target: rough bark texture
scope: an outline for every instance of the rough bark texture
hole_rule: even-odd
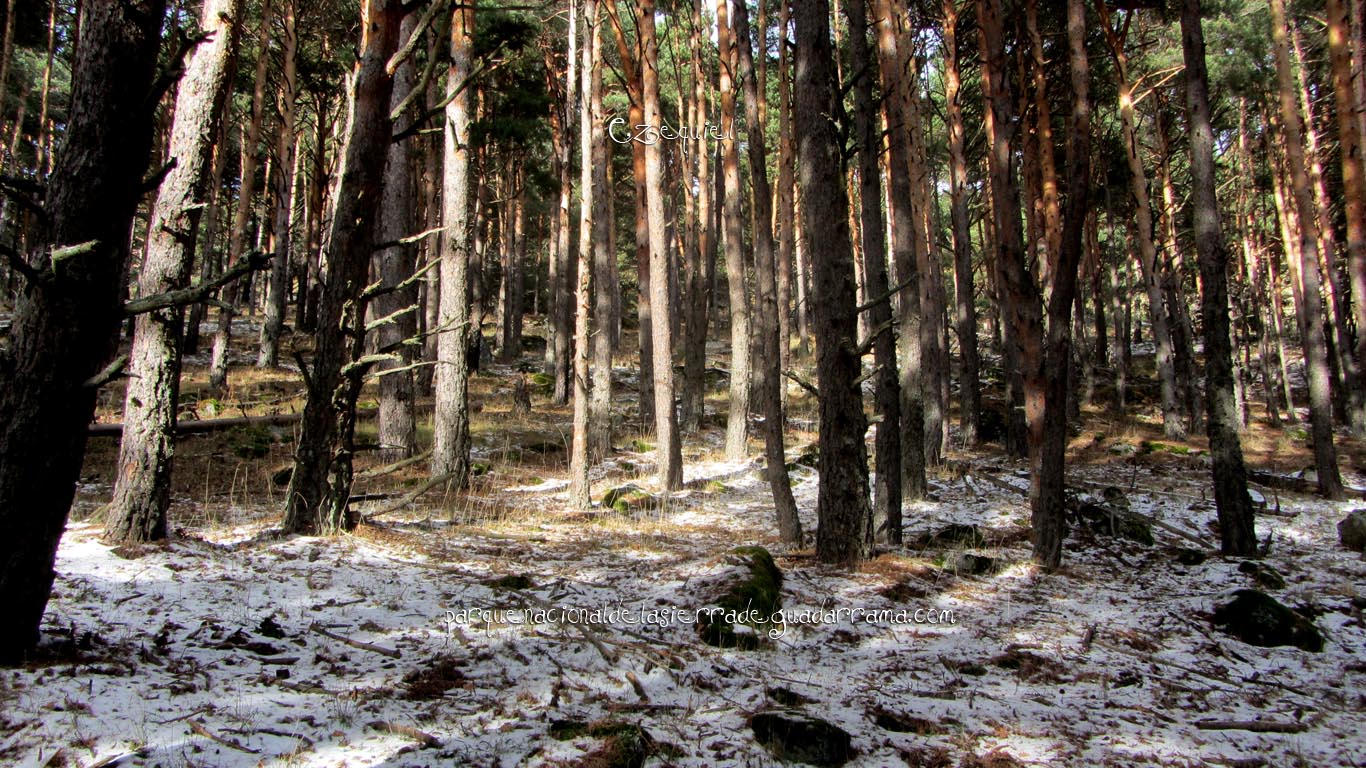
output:
[[[1295,87],[1290,63],[1284,0],[1271,0],[1272,32],[1278,79],[1279,108],[1285,139],[1283,146],[1287,161],[1295,209],[1299,216],[1300,242],[1292,257],[1299,260],[1297,315],[1305,352],[1305,366],[1309,383],[1311,436],[1320,492],[1329,499],[1341,498],[1343,491],[1333,438],[1330,372],[1320,303],[1319,252],[1314,205],[1305,164],[1302,121],[1295,103]]]
[[[655,355],[653,362],[656,439],[657,443],[659,482],[662,489],[668,491],[681,489],[683,480],[681,449],[674,398],[673,365],[670,352],[673,348],[669,296],[670,255],[668,249],[665,208],[665,166],[662,145],[656,142],[645,147],[646,190],[649,221],[650,269],[655,278],[651,285],[652,302],[658,311],[650,327]],[[658,56],[654,16],[654,0],[642,0],[639,25],[642,51],[641,66],[645,125],[662,126],[658,75]]]
[[[34,650],[54,576],[53,565],[80,472],[89,422],[95,409],[97,388],[85,384],[105,367],[114,353],[123,316],[121,296],[126,276],[130,230],[151,148],[155,100],[148,99],[159,47],[164,5],[160,0],[137,2],[85,0],[80,13],[83,32],[74,64],[65,141],[56,156],[45,205],[46,223],[33,236],[30,260],[39,275],[19,297],[10,329],[10,345],[0,361],[0,524],[6,532],[0,544],[0,604],[6,606],[9,629],[0,634],[0,664],[19,664]],[[83,246],[78,252],[62,254],[59,249]]]
[[[577,82],[577,3],[571,3],[568,34],[568,53],[563,118],[560,128],[558,149],[559,195],[556,211],[556,241],[551,283],[554,299],[551,303],[552,338],[548,347],[548,371],[553,377],[552,404],[562,405],[568,402],[572,388],[572,325],[575,311],[573,298],[574,258],[571,250],[572,232],[570,218],[572,187],[572,133],[574,122]]]
[[[1221,532],[1221,550],[1227,555],[1254,556],[1257,546],[1252,505],[1247,489],[1247,478],[1238,431],[1238,418],[1233,389],[1232,346],[1230,338],[1227,271],[1229,256],[1221,227],[1217,203],[1213,139],[1200,0],[1184,0],[1181,11],[1182,48],[1186,67],[1186,98],[1191,148],[1192,197],[1196,246],[1201,274],[1207,396],[1206,405],[1216,506]]]
[[[874,531],[877,538],[895,545],[901,542],[902,528],[901,505],[901,465],[900,396],[890,298],[880,299],[888,294],[886,231],[881,201],[881,180],[878,157],[881,146],[873,98],[874,72],[867,36],[868,22],[864,0],[846,0],[844,8],[850,27],[850,63],[856,79],[853,87],[855,129],[858,146],[859,211],[868,292],[876,301],[867,309],[868,325],[877,336],[873,341],[875,376],[875,411],[879,418],[876,426],[872,505]]]
[[[878,61],[885,95],[884,112],[888,128],[888,206],[890,210],[892,257],[896,280],[899,285],[898,350],[901,365],[899,369],[902,471],[902,491],[906,500],[920,500],[927,494],[925,436],[925,384],[922,372],[924,356],[921,329],[921,294],[917,239],[911,175],[911,151],[907,121],[909,113],[909,53],[905,47],[890,0],[874,0],[874,17],[878,49]],[[804,199],[804,212],[811,214],[808,201]]]
[[[736,130],[736,111],[734,87],[735,47],[728,20],[727,0],[717,0],[716,10],[718,31],[721,150],[725,188],[723,219],[724,248],[729,300],[730,340],[729,410],[727,421],[725,449],[727,459],[733,461],[742,460],[747,454],[748,422],[751,378],[750,333],[750,317],[743,244],[742,197]]]
[[[583,180],[585,190],[591,184],[591,197],[585,192],[583,205],[591,205],[591,218],[584,220],[592,224],[580,236],[581,249],[588,251],[579,260],[592,259],[594,294],[592,347],[593,365],[590,410],[590,454],[597,460],[610,454],[612,437],[612,370],[613,350],[611,326],[613,311],[613,296],[618,293],[619,283],[613,279],[615,253],[609,241],[609,220],[608,203],[610,195],[607,172],[610,161],[604,122],[602,62],[597,2],[589,2],[585,11],[585,17],[592,30],[592,70],[585,96],[585,119],[589,120],[591,175]]]
[[[1346,222],[1348,269],[1351,289],[1353,317],[1357,331],[1355,353],[1357,371],[1366,372],[1366,164],[1363,160],[1363,148],[1357,120],[1363,106],[1357,99],[1353,87],[1352,59],[1348,12],[1344,0],[1327,0],[1328,43],[1337,116]]]
[[[973,278],[970,229],[967,195],[968,178],[963,115],[960,101],[961,81],[958,63],[957,38],[957,0],[943,0],[945,67],[945,111],[950,165],[949,173],[955,277],[956,326],[960,349],[960,422],[961,438],[964,445],[973,447],[978,441],[978,421],[981,408],[980,366],[977,336],[977,319]]]
[[[715,249],[715,232],[712,226],[712,210],[710,152],[714,145],[709,137],[699,136],[692,140],[697,175],[696,214],[696,248],[688,253],[692,262],[686,270],[687,280],[686,300],[682,310],[686,335],[683,341],[683,374],[681,384],[680,428],[686,431],[701,430],[705,414],[705,348],[707,335],[709,298],[706,271]],[[692,56],[691,69],[693,89],[690,111],[693,117],[692,125],[700,125],[706,122],[708,100],[706,95],[709,85],[702,67],[703,55]],[[691,7],[690,43],[696,52],[701,50],[703,30],[701,7],[706,0],[694,0]]]
[[[785,418],[781,395],[782,377],[780,365],[774,246],[772,230],[772,197],[768,180],[763,119],[750,43],[748,13],[744,3],[735,4],[734,30],[739,62],[738,72],[743,82],[748,138],[748,152],[753,190],[752,222],[758,318],[755,325],[757,361],[754,384],[760,412],[764,421],[762,429],[765,445],[765,472],[771,489],[780,536],[789,544],[802,543],[802,531],[784,457],[784,434]]]
[[[416,346],[406,342],[417,334],[418,288],[416,283],[403,284],[416,272],[418,244],[398,242],[418,230],[413,139],[389,145],[386,158],[384,187],[376,238],[379,243],[392,244],[376,253],[377,271],[383,290],[373,301],[373,315],[376,322],[381,322],[376,334],[376,344],[381,353],[392,357],[380,362],[378,436],[383,460],[392,461],[412,456],[416,450],[415,387],[413,370],[398,370],[412,365],[416,359]],[[395,69],[390,104],[391,113],[409,96],[417,81],[416,63],[410,55]],[[416,30],[417,14],[410,14],[401,22],[400,39],[407,40]],[[394,124],[394,133],[403,133],[411,127],[413,110],[406,110]]]
[[[292,0],[286,0],[282,10],[282,69],[278,94],[280,118],[276,149],[273,235],[274,241],[274,254],[261,333],[257,367],[265,368],[278,366],[280,336],[283,329],[290,280],[291,226],[293,207],[293,191],[298,172],[298,161],[295,150],[295,126],[297,86],[295,8]]]
[[[138,294],[145,297],[189,286],[200,217],[207,194],[212,146],[208,137],[217,136],[241,19],[241,0],[208,0],[199,19],[202,31],[213,36],[197,46],[179,83],[168,155],[176,164],[161,185],[151,213],[150,240],[138,278]],[[149,541],[165,537],[170,492],[180,368],[180,342],[184,309],[174,307],[138,315],[130,357],[118,468],[105,535],[111,541]]]
[[[811,259],[814,325],[819,392],[819,446],[821,461],[817,507],[817,557],[825,562],[853,565],[868,557],[872,547],[872,519],[868,501],[868,472],[864,436],[866,425],[858,379],[861,367],[857,348],[855,283],[852,265],[853,248],[845,213],[849,207],[841,167],[838,133],[831,116],[838,87],[835,77],[829,26],[830,12],[827,0],[805,0],[795,5],[796,36],[795,127],[799,161],[804,235],[812,246]]]
[[[352,477],[352,443],[356,401],[364,368],[359,359],[363,341],[366,287],[379,202],[382,198],[384,169],[392,134],[389,106],[393,81],[383,67],[396,48],[402,11],[398,0],[363,0],[361,7],[361,39],[349,106],[348,124],[330,224],[323,250],[323,289],[319,304],[315,354],[310,373],[308,391],[286,504],[284,529],[295,533],[330,533],[354,527],[355,521],[347,511]]]
[[[590,433],[590,410],[595,403],[590,403],[590,322],[593,273],[593,237],[598,210],[597,199],[603,191],[596,183],[595,161],[602,159],[596,149],[595,134],[599,125],[593,108],[601,106],[601,70],[598,63],[600,48],[600,30],[597,0],[584,0],[584,43],[581,49],[582,100],[580,110],[580,194],[579,245],[577,259],[577,284],[575,294],[575,331],[573,365],[573,432],[570,460],[570,505],[578,510],[591,507],[588,473],[590,454],[595,448]]]
[[[256,168],[259,162],[258,148],[264,113],[264,107],[272,10],[271,0],[264,0],[261,9],[261,19],[257,42],[257,56],[251,105],[251,118],[242,137],[239,191],[229,236],[229,246],[226,266],[230,268],[240,260],[245,250],[248,224],[251,216],[255,185]],[[243,283],[235,281],[224,288],[211,355],[209,382],[210,387],[216,389],[223,387],[226,382],[232,331],[232,322]]]
[[[442,199],[443,250],[440,271],[440,294],[438,360],[435,384],[436,399],[432,472],[433,476],[450,476],[450,487],[463,488],[468,481],[470,446],[468,403],[468,340],[471,334],[469,283],[472,236],[469,206],[470,178],[470,124],[472,120],[470,89],[461,87],[472,72],[474,25],[474,8],[459,8],[454,14],[450,36],[451,61],[447,75],[446,92],[450,101],[445,110]],[[567,365],[568,355],[560,359]]]

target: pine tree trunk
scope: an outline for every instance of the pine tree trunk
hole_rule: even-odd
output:
[[[1220,224],[1216,193],[1213,136],[1204,43],[1199,0],[1184,0],[1181,11],[1182,46],[1186,68],[1186,94],[1191,147],[1191,167],[1195,241],[1201,272],[1207,394],[1207,413],[1216,506],[1221,532],[1221,549],[1226,555],[1255,556],[1257,544],[1253,514],[1238,430],[1238,417],[1235,406],[1227,286],[1229,256]]]
[[[645,146],[646,193],[649,235],[649,256],[650,270],[655,279],[650,286],[651,298],[656,311],[651,323],[651,336],[656,353],[652,362],[655,408],[655,438],[657,443],[659,482],[662,491],[673,491],[682,488],[683,476],[680,440],[674,398],[673,365],[670,352],[673,348],[668,279],[670,259],[666,224],[665,175],[663,148],[659,141]],[[658,49],[655,33],[655,0],[641,0],[639,24],[644,124],[657,127],[662,125],[658,71]]]
[[[781,397],[782,377],[780,366],[778,315],[772,218],[772,195],[767,175],[764,120],[750,41],[746,4],[738,1],[735,5],[734,30],[739,63],[738,73],[743,81],[746,120],[748,127],[748,151],[753,192],[752,223],[756,285],[757,321],[755,325],[757,361],[754,388],[759,401],[758,408],[764,419],[762,430],[765,444],[765,471],[772,493],[779,533],[784,542],[795,545],[802,544],[802,531],[787,469],[784,448],[785,416]]]
[[[705,351],[708,323],[708,287],[706,277],[707,265],[714,256],[715,242],[712,208],[710,155],[712,140],[704,135],[691,140],[697,176],[695,251],[688,253],[693,262],[687,268],[687,299],[683,308],[686,334],[683,340],[683,373],[681,385],[681,430],[697,431],[703,428],[705,413]],[[703,30],[701,8],[705,0],[693,0],[691,7],[690,45],[698,54],[691,58],[693,92],[689,107],[693,126],[699,126],[707,122],[707,80],[703,70],[701,50]]]
[[[241,23],[241,0],[209,0],[201,13],[201,29],[214,35],[196,48],[188,63],[176,99],[169,155],[176,163],[162,183],[151,212],[150,242],[138,279],[138,294],[144,297],[189,286],[203,202],[207,194],[212,146],[208,138],[217,135],[230,82],[228,77]],[[112,542],[143,542],[165,538],[169,504],[180,371],[180,341],[184,309],[173,307],[137,316],[133,346],[130,352],[119,463],[104,536]]]
[[[0,604],[6,605],[8,629],[0,635],[0,665],[20,664],[33,653],[54,577],[53,566],[84,456],[87,426],[95,410],[97,387],[86,384],[114,357],[120,327],[130,232],[151,148],[155,99],[147,99],[155,71],[164,13],[162,1],[124,2],[85,0],[80,13],[83,32],[73,65],[65,138],[56,156],[44,205],[45,223],[32,234],[30,259],[42,284],[37,290],[21,291],[11,322],[7,362],[0,374],[0,521],[6,534],[0,542]],[[58,260],[56,251],[74,246],[81,249]]]
[[[353,528],[357,521],[348,510],[351,482],[355,406],[366,367],[359,362],[364,341],[365,296],[378,213],[373,201],[382,199],[385,165],[393,135],[389,109],[393,80],[385,71],[385,63],[397,48],[402,9],[398,0],[363,0],[361,7],[361,43],[348,105],[347,135],[343,143],[329,227],[323,250],[323,290],[320,298],[316,346],[283,523],[285,531],[297,533],[332,533]]]
[[[822,562],[855,565],[870,556],[872,548],[872,521],[868,498],[868,471],[864,437],[866,424],[858,381],[861,368],[855,335],[857,307],[852,262],[852,243],[844,214],[848,207],[841,166],[838,134],[830,115],[839,89],[834,70],[829,24],[830,12],[827,0],[804,0],[794,5],[796,26],[795,133],[803,210],[802,225],[807,242],[821,245],[812,249],[812,314],[816,341],[817,374],[819,390],[819,448],[821,460],[817,506],[818,523],[816,553]]]
[[[1295,207],[1299,216],[1300,243],[1297,254],[1300,298],[1297,302],[1297,314],[1304,351],[1310,398],[1311,437],[1320,493],[1330,499],[1340,499],[1343,494],[1332,430],[1331,378],[1320,303],[1319,256],[1319,241],[1316,235],[1314,204],[1304,157],[1302,122],[1295,103],[1295,91],[1289,56],[1284,0],[1271,0],[1272,32],[1277,71],[1280,115],[1285,139],[1283,146],[1288,166]]]
[[[578,3],[571,1],[569,10],[568,51],[562,120],[560,124],[557,160],[559,181],[559,196],[556,211],[556,241],[552,267],[551,288],[554,297],[551,303],[551,337],[548,347],[548,371],[553,377],[552,404],[561,405],[568,403],[572,390],[572,326],[575,316],[574,295],[574,257],[571,250],[572,234],[570,213],[572,192],[572,138],[576,101],[578,55],[577,14]]]
[[[241,162],[238,196],[229,237],[229,246],[226,267],[231,269],[241,258],[244,251],[254,195],[260,136],[264,115],[264,107],[272,11],[272,0],[263,0],[258,38],[250,121],[244,132],[240,148]],[[221,389],[226,382],[232,335],[232,323],[245,283],[238,281],[225,286],[219,311],[210,362],[209,385],[211,389]]]
[[[295,150],[295,125],[297,88],[295,8],[293,0],[285,0],[282,10],[282,68],[279,98],[280,127],[277,141],[273,260],[261,333],[257,368],[277,367],[279,341],[284,324],[290,279],[291,225],[293,206],[293,190],[300,169]]]
[[[584,57],[583,66],[590,71],[585,78],[583,119],[590,128],[583,149],[589,159],[580,183],[584,191],[580,206],[587,208],[581,215],[580,268],[587,264],[593,271],[593,338],[576,336],[576,344],[592,345],[592,382],[589,412],[589,451],[591,459],[600,460],[610,454],[612,437],[612,345],[609,325],[612,315],[612,298],[618,284],[612,281],[612,264],[616,256],[608,241],[609,223],[607,205],[610,194],[606,171],[610,162],[604,123],[602,61],[597,0],[590,0],[585,9],[585,21],[590,27],[592,55]]]
[[[1107,13],[1102,13],[1102,21],[1117,68],[1120,114],[1131,196],[1133,202],[1139,250],[1138,254],[1155,342],[1164,433],[1169,440],[1183,440],[1186,436],[1186,428],[1181,419],[1181,410],[1178,398],[1173,343],[1164,303],[1154,232],[1151,201],[1148,192],[1148,181],[1140,153],[1133,81],[1129,74],[1127,54],[1124,49],[1125,40],[1113,30]],[[1103,4],[1096,7],[1100,10],[1106,8]]]
[[[1365,106],[1357,98],[1352,86],[1352,67],[1349,17],[1343,0],[1326,0],[1328,31],[1328,43],[1337,116],[1346,224],[1348,266],[1354,323],[1357,331],[1354,353],[1357,372],[1366,372],[1366,165],[1363,161],[1363,145],[1355,116],[1359,116]],[[1363,437],[1360,421],[1354,414],[1352,426],[1357,437]],[[1359,388],[1349,393],[1359,402],[1366,395]],[[1354,410],[1361,408],[1359,403],[1353,402]]]
[[[596,199],[603,191],[596,183],[594,168],[602,159],[594,134],[600,123],[594,110],[601,107],[600,26],[597,0],[585,0],[580,68],[582,98],[580,108],[580,192],[579,245],[577,253],[573,379],[573,435],[571,444],[569,501],[572,508],[588,510],[591,506],[588,473],[590,454],[598,452],[589,428],[597,431],[600,427],[590,424],[590,410],[602,404],[590,402],[590,331],[593,273],[595,220],[598,210]],[[597,285],[600,294],[604,286]]]
[[[858,144],[858,170],[861,227],[869,291],[876,301],[867,311],[868,323],[877,335],[873,341],[874,363],[876,367],[874,405],[877,416],[872,511],[875,538],[899,546],[902,537],[900,396],[895,341],[886,265],[885,226],[881,201],[882,186],[878,157],[881,146],[873,97],[875,78],[868,41],[868,22],[864,0],[844,0],[850,29],[850,64],[856,75],[853,91],[855,131]]]
[[[724,220],[724,247],[728,289],[730,338],[729,408],[724,452],[728,461],[739,461],[747,456],[748,422],[751,378],[749,298],[746,283],[746,262],[743,250],[742,191],[738,155],[734,85],[735,61],[735,47],[728,21],[727,0],[717,0],[716,11],[718,32],[721,151],[725,188],[723,216]]]
[[[780,349],[782,370],[786,371],[790,366],[792,327],[793,275],[796,237],[794,145],[792,140],[791,103],[792,79],[789,53],[790,49],[788,34],[791,12],[791,0],[779,0],[779,58],[778,81],[779,113],[778,140],[778,165],[776,199],[777,259],[777,288]],[[785,404],[787,390],[785,385],[782,390]]]
[[[382,459],[391,462],[412,456],[416,451],[415,384],[412,370],[392,370],[412,366],[416,360],[413,346],[404,342],[417,334],[418,292],[416,283],[404,285],[416,271],[416,244],[399,243],[418,230],[413,138],[388,146],[385,168],[384,195],[381,203],[376,239],[379,243],[390,244],[375,255],[377,270],[384,291],[375,297],[372,313],[379,324],[375,340],[380,353],[393,356],[377,365],[379,397],[378,436]],[[415,59],[410,55],[394,70],[394,84],[390,99],[390,111],[396,109],[418,84]],[[406,40],[417,31],[417,14],[409,14],[400,25],[400,38]],[[403,133],[411,129],[414,110],[409,109],[394,122],[395,133]]]
[[[920,249],[913,199],[914,193],[911,175],[910,117],[908,72],[909,56],[904,37],[896,25],[897,16],[889,0],[874,0],[873,11],[878,49],[878,62],[885,94],[884,113],[888,129],[888,206],[890,210],[892,260],[899,289],[898,343],[900,399],[900,419],[903,499],[911,501],[923,499],[928,491],[925,469],[927,463],[925,421],[926,382],[922,374],[924,363],[923,336],[921,332],[921,276],[917,257]],[[810,216],[814,211],[803,209]]]
[[[977,319],[973,278],[970,226],[967,196],[968,179],[963,115],[960,101],[961,81],[958,63],[957,38],[958,15],[957,0],[943,0],[944,28],[944,51],[945,109],[950,167],[949,173],[955,276],[955,319],[960,348],[960,427],[963,444],[970,447],[978,445],[978,421],[981,410],[980,362],[977,335]]]

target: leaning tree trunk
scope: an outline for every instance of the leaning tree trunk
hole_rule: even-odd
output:
[[[0,664],[19,664],[33,652],[54,577],[53,566],[79,475],[102,370],[114,355],[123,314],[121,294],[125,283],[131,225],[138,204],[151,147],[156,97],[151,92],[164,13],[162,0],[85,0],[80,13],[83,35],[74,60],[65,141],[56,156],[44,208],[44,224],[33,234],[27,290],[20,292],[10,331],[10,344],[0,361],[0,525],[6,533],[0,543],[0,604],[6,606],[9,629],[0,634]]]
[[[241,0],[209,0],[204,6],[199,24],[211,37],[196,48],[178,90],[168,154],[176,163],[164,179],[151,212],[150,240],[138,279],[138,292],[143,297],[187,287],[191,274],[200,218],[208,191],[212,136],[218,135],[241,18]],[[180,371],[180,344],[184,312],[179,306],[138,315],[131,352],[118,468],[105,535],[112,542],[143,542],[164,538],[169,504]]]
[[[877,33],[879,63],[884,91],[887,95],[884,110],[888,127],[888,203],[891,218],[893,263],[899,285],[898,349],[901,365],[899,370],[903,498],[914,501],[927,495],[925,436],[925,387],[922,372],[921,295],[919,266],[917,262],[917,229],[914,212],[908,118],[910,113],[908,89],[909,51],[905,50],[906,41],[897,28],[896,16],[890,0],[875,0],[873,8]],[[803,199],[803,214],[813,214],[807,200]]]
[[[293,191],[298,174],[299,160],[296,154],[295,126],[296,120],[297,72],[296,60],[297,40],[294,1],[286,0],[282,10],[283,32],[282,68],[279,98],[280,122],[276,154],[275,215],[272,229],[274,240],[274,262],[271,270],[261,335],[257,367],[270,368],[278,365],[280,338],[283,328],[290,282],[291,226],[293,206]]]
[[[683,481],[681,449],[674,398],[673,367],[671,352],[673,348],[669,295],[670,256],[668,251],[665,210],[665,173],[663,148],[658,141],[645,146],[645,162],[650,254],[650,272],[654,278],[650,290],[655,313],[652,318],[651,331],[654,353],[653,368],[656,432],[659,480],[662,490],[669,491],[681,489]],[[663,126],[658,79],[658,49],[655,34],[655,0],[642,0],[639,25],[641,45],[641,68],[645,125]]]
[[[416,361],[416,350],[411,342],[417,334],[418,292],[416,283],[411,281],[416,269],[416,244],[400,242],[416,230],[417,204],[414,177],[414,149],[410,140],[389,145],[386,158],[384,189],[375,239],[383,246],[374,256],[383,292],[374,298],[374,322],[379,323],[375,340],[379,349],[391,349],[390,358],[380,362],[378,436],[382,459],[392,461],[413,456],[416,450],[415,384],[411,365]],[[398,108],[417,84],[416,64],[410,55],[394,71],[394,82],[390,98],[390,111]],[[417,32],[417,14],[409,14],[400,25],[400,37],[406,39]],[[412,126],[412,111],[406,110],[394,120],[395,133],[406,133]]]
[[[1295,89],[1289,56],[1284,0],[1271,0],[1272,30],[1278,82],[1279,107],[1285,140],[1283,146],[1288,166],[1295,208],[1299,216],[1298,281],[1300,289],[1297,304],[1297,315],[1305,352],[1305,367],[1309,381],[1311,436],[1320,493],[1331,500],[1341,498],[1343,494],[1332,430],[1331,379],[1320,304],[1319,241],[1316,235],[1316,216],[1305,163],[1302,124],[1295,102]]]
[[[748,13],[745,3],[737,2],[734,15],[734,36],[738,53],[738,73],[743,81],[747,125],[749,129],[748,151],[753,191],[752,223],[758,316],[755,329],[758,360],[754,383],[764,424],[766,474],[771,488],[779,532],[784,542],[801,545],[802,531],[784,457],[784,431],[785,419],[781,394],[782,383],[773,235],[772,230],[772,198],[767,173],[764,124],[750,43]]]
[[[469,204],[470,180],[470,127],[472,115],[469,91],[464,82],[471,76],[474,30],[474,8],[462,7],[455,11],[450,36],[451,62],[448,69],[446,88],[447,96],[442,195],[443,252],[440,273],[438,364],[435,385],[436,397],[432,475],[449,477],[451,487],[462,488],[468,481],[470,446],[467,342],[470,330],[469,272],[472,238]],[[558,359],[563,364],[569,362],[567,355]]]
[[[1221,532],[1221,549],[1226,555],[1255,556],[1257,543],[1254,527],[1254,517],[1238,431],[1239,417],[1235,407],[1233,381],[1233,350],[1229,332],[1228,281],[1227,269],[1229,258],[1219,219],[1214,161],[1214,145],[1203,34],[1199,0],[1184,0],[1181,11],[1182,46],[1186,68],[1186,92],[1191,148],[1191,164],[1195,241],[1201,273],[1207,391],[1206,404],[1216,506]]]
[[[839,89],[834,70],[829,24],[830,12],[827,0],[804,0],[795,6],[796,35],[795,124],[805,238],[813,245],[811,259],[814,328],[819,392],[819,429],[820,471],[817,506],[818,524],[816,550],[820,561],[853,565],[867,558],[872,550],[872,519],[868,499],[868,471],[864,437],[866,425],[859,382],[861,365],[856,335],[857,313],[851,237],[845,215],[848,205],[841,166],[839,133],[831,117]]]
[[[874,300],[867,310],[868,324],[876,336],[872,340],[875,367],[875,411],[878,416],[875,438],[875,463],[872,512],[875,537],[894,545],[900,544],[902,536],[900,398],[895,341],[886,264],[885,225],[881,202],[881,178],[878,159],[881,145],[873,99],[875,81],[867,35],[868,24],[864,0],[846,0],[844,9],[850,25],[850,63],[856,79],[854,85],[854,117],[858,154],[859,200],[867,289]]]
[[[323,291],[320,300],[315,354],[308,381],[308,392],[286,504],[284,529],[296,533],[331,533],[352,528],[356,521],[348,511],[352,471],[352,441],[359,384],[366,369],[358,354],[363,346],[366,289],[377,211],[374,201],[382,200],[384,169],[393,130],[389,110],[393,79],[385,71],[385,63],[397,48],[402,8],[399,0],[363,0],[361,7],[361,44],[350,96],[348,127],[323,254]]]
[[[725,454],[728,460],[737,461],[746,457],[751,376],[749,300],[745,277],[746,265],[743,251],[742,194],[735,123],[735,100],[734,89],[735,45],[728,21],[727,0],[717,0],[716,12],[718,33],[721,151],[725,184],[724,209],[724,247],[729,299],[730,327],[730,342],[729,408],[726,431]]]

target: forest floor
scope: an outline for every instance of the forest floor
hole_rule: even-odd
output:
[[[1204,443],[1161,441],[1159,427],[1139,416],[1120,422],[1094,408],[1072,441],[1068,480],[1084,494],[1116,498],[1162,522],[1151,545],[1075,529],[1061,571],[1047,576],[1030,564],[1023,468],[994,449],[953,453],[951,467],[932,476],[933,499],[907,506],[905,540],[853,572],[820,565],[811,557],[817,471],[797,463],[792,480],[809,542],[800,549],[780,544],[758,461],[723,461],[721,414],[685,442],[686,490],[660,504],[566,512],[567,408],[550,408],[538,392],[530,417],[510,415],[512,366],[493,366],[472,378],[477,477],[470,492],[396,505],[426,480],[422,463],[356,483],[368,519],[354,534],[329,538],[279,537],[280,477],[292,451],[292,426],[250,427],[184,437],[179,444],[170,542],[146,548],[112,548],[100,541],[99,511],[110,495],[118,440],[92,438],[76,509],[60,548],[41,661],[0,673],[0,761],[8,765],[349,766],[640,765],[759,766],[782,764],[755,736],[756,712],[802,711],[850,734],[854,765],[991,766],[1303,766],[1366,765],[1366,560],[1338,544],[1335,523],[1363,501],[1335,503],[1260,488],[1268,508],[1257,527],[1281,588],[1215,554],[1194,565],[1183,548],[1217,550]],[[784,575],[780,597],[790,622],[755,650],[711,648],[690,620],[739,568],[733,548],[766,546]],[[1219,596],[1255,583],[1310,616],[1327,641],[1321,652],[1247,646],[1213,627],[1210,615]],[[206,396],[202,355],[187,362],[184,419],[291,412],[302,403],[298,374],[234,370],[234,389],[217,400]],[[595,495],[630,482],[649,490],[652,452],[625,422],[635,416],[634,369],[620,367],[616,452],[593,472]],[[1300,431],[1258,424],[1246,435],[1251,466],[1286,473],[1309,463]],[[814,406],[793,389],[790,457],[810,443]],[[1360,446],[1344,440],[1348,483],[1363,486]],[[119,393],[111,392],[100,419],[118,421]],[[364,452],[358,470],[382,465],[375,452]]]

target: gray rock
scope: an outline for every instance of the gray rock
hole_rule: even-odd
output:
[[[849,733],[827,721],[789,710],[777,710],[757,713],[751,719],[751,728],[757,740],[780,760],[804,763],[817,766],[842,766],[852,758],[851,738]]]
[[[1263,592],[1249,588],[1235,591],[1230,599],[1216,606],[1212,622],[1223,631],[1248,644],[1261,647],[1293,646],[1307,651],[1320,652],[1324,643],[1323,637],[1311,621],[1287,607]]]
[[[1350,550],[1361,552],[1366,550],[1366,510],[1359,509],[1351,511],[1337,526],[1340,541],[1343,546]]]

